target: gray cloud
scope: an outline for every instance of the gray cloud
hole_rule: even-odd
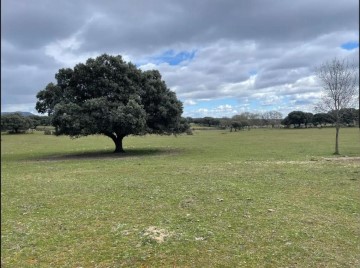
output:
[[[110,1],[80,0],[76,1],[18,0],[3,0],[1,21],[2,27],[2,106],[9,110],[13,107],[34,106],[36,93],[50,82],[59,68],[68,67],[103,53],[122,54],[125,59],[141,64],[143,69],[155,68],[160,70],[168,86],[174,90],[185,103],[195,103],[202,100],[226,98],[236,98],[243,107],[250,108],[247,104],[253,100],[265,107],[278,107],[285,111],[287,107],[310,107],[315,100],[320,89],[311,79],[315,66],[335,56],[352,58],[358,63],[358,48],[349,52],[339,47],[345,42],[358,40],[359,36],[358,2],[354,0],[332,1],[323,0],[283,1],[240,1],[234,0],[164,1],[156,0]],[[176,66],[165,63],[151,62],[153,57],[171,49],[177,51],[195,51],[195,57]],[[213,109],[216,113],[236,111],[240,111],[241,107],[232,106],[233,110],[225,109]]]
[[[88,15],[80,6],[76,5],[75,1],[52,1],[40,0],[30,1],[22,0],[18,1],[6,0],[1,2],[2,6],[2,15],[1,19],[2,29],[2,38],[22,49],[37,48],[42,46],[55,39],[59,39],[64,38],[72,33],[76,27],[80,27]]]

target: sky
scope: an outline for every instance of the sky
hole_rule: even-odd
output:
[[[313,112],[321,94],[321,87],[315,75],[315,67],[336,57],[349,60],[359,66],[359,0],[330,1],[326,0],[196,0],[63,0],[59,1],[43,0],[1,0],[1,112],[23,111],[35,113],[36,93],[45,88],[48,83],[55,82],[55,75],[60,68],[73,68],[76,64],[103,54],[119,55],[137,65],[141,70],[158,69],[169,88],[174,91],[185,107],[183,117],[230,117],[243,112],[260,113],[276,110],[285,115],[294,110]]]

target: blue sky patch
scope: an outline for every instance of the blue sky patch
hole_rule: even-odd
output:
[[[345,43],[341,45],[341,49],[342,48],[346,50],[351,50],[355,49],[359,47],[359,42],[357,41],[351,41],[346,43]]]
[[[249,71],[249,75],[252,76],[257,74],[258,73],[257,70],[253,69]]]
[[[194,58],[196,50],[195,52],[195,50],[188,52],[190,51],[182,51],[177,53],[173,50],[168,50],[163,53],[163,54],[156,56],[152,57],[151,60],[152,61],[157,64],[163,63],[167,63],[170,65],[177,65],[182,62],[187,60],[191,60]]]

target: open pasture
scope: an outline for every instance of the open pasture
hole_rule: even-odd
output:
[[[193,135],[128,137],[124,139],[125,154],[112,154],[114,146],[111,140],[103,136],[93,136],[77,139],[47,135],[40,133],[21,135],[1,135],[1,257],[2,267],[360,267],[360,131],[354,127],[340,130],[340,152],[344,157],[333,159],[335,129],[289,129],[279,130],[263,129],[235,132],[216,130],[195,131]]]

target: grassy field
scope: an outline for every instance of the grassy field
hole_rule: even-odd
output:
[[[1,267],[360,267],[360,129],[348,128],[340,131],[340,153],[348,157],[333,158],[335,129],[261,130],[234,132],[215,130],[195,131],[194,135],[129,137],[124,139],[125,155],[112,155],[114,146],[111,140],[102,136],[93,136],[77,139],[44,135],[39,132],[32,135],[1,135]]]

